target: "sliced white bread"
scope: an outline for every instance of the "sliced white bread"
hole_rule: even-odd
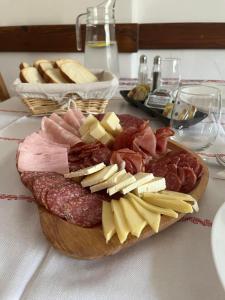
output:
[[[80,63],[78,61],[71,59],[59,59],[55,61],[55,67],[60,68],[63,63],[71,62],[75,62]]]
[[[20,69],[22,70],[22,69],[30,67],[30,65],[29,64],[25,62],[21,62],[19,66]]]
[[[49,62],[41,62],[38,66],[38,70],[40,74],[44,77],[44,75],[45,71],[49,69],[53,69],[54,67],[52,62],[48,61]]]
[[[60,69],[63,75],[71,82],[77,83],[78,84],[95,82],[98,81],[97,77],[81,64],[74,61],[75,62],[66,62],[61,65]]]
[[[33,64],[34,67],[38,69],[39,64],[43,62],[49,62],[49,60],[43,59],[40,59],[36,60]]]
[[[49,69],[45,70],[44,75],[45,80],[50,83],[68,83],[68,79],[67,81],[64,76],[62,74],[60,70],[61,69],[54,68]]]
[[[20,71],[20,78],[22,82],[27,83],[43,83],[45,82],[38,71],[35,67],[27,67],[29,68],[25,68]]]

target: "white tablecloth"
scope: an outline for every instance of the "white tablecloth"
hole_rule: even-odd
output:
[[[25,107],[16,97],[0,104],[0,218],[1,222],[0,229],[0,299],[5,300],[65,300],[75,299],[84,300],[119,299],[190,300],[225,300],[225,293],[220,283],[213,263],[210,243],[211,225],[216,212],[225,199],[224,192],[224,181],[213,179],[212,174],[219,170],[214,158],[209,158],[210,178],[207,190],[200,203],[200,212],[190,216],[161,233],[134,246],[114,256],[94,261],[80,261],[64,256],[51,247],[43,235],[40,227],[38,213],[36,205],[23,199],[29,199],[30,193],[21,183],[15,166],[15,155],[19,140],[40,127],[40,118],[29,117]],[[148,115],[130,106],[120,99],[113,99],[108,107],[108,111],[114,110],[119,113],[128,113],[148,118]],[[221,129],[221,134],[214,148],[214,152],[223,152],[225,143],[224,133]]]

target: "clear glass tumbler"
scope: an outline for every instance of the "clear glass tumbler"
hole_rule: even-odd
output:
[[[179,88],[175,99],[170,123],[171,127],[175,132],[175,134],[172,139],[195,151],[200,151],[212,145],[217,137],[219,128],[218,124],[220,119],[221,107],[221,98],[220,91],[216,88],[203,85],[184,86]]]

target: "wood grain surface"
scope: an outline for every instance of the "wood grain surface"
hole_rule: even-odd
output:
[[[40,220],[43,232],[51,244],[58,250],[67,255],[77,259],[84,259],[88,260],[95,259],[115,254],[135,244],[144,239],[151,237],[154,233],[149,226],[146,227],[139,238],[130,235],[125,243],[121,245],[116,235],[114,235],[110,242],[106,244],[101,225],[93,228],[84,228],[71,224],[60,218],[48,212],[45,208],[39,207]],[[197,200],[201,199],[207,186],[209,175],[207,167],[201,158],[186,148],[174,142],[169,142],[169,149],[174,150],[180,150],[184,149],[193,154],[200,161],[203,166],[204,173],[195,189],[190,194]],[[178,219],[173,219],[162,215],[160,228],[159,232],[167,228],[180,220],[184,215],[180,213]]]
[[[18,26],[0,27],[0,51],[13,52],[22,51],[33,52],[77,52],[76,46],[75,25],[34,25],[32,26]],[[119,52],[136,52],[138,49],[138,24],[132,23],[134,24],[116,24],[116,35],[118,43],[118,48]],[[81,27],[82,35],[83,47],[84,49],[85,33],[85,26]]]
[[[6,85],[2,76],[0,72],[0,101],[2,101],[6,100],[10,98],[10,96],[7,89]]]
[[[136,52],[140,49],[225,49],[225,23],[155,23],[147,24],[127,23],[125,24],[116,24],[116,33],[118,44],[119,52],[124,53],[129,53]],[[18,26],[0,27],[0,52],[24,52],[77,52],[76,46],[75,27],[72,23],[68,25],[40,25]],[[85,26],[82,26],[83,46],[85,38]]]

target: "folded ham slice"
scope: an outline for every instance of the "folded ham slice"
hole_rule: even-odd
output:
[[[61,117],[55,113],[52,113],[50,117],[49,118],[54,121],[66,130],[79,137],[80,135],[79,131],[75,128],[70,125]]]
[[[62,147],[59,151],[59,149],[56,150],[58,151],[53,154],[52,152],[38,153],[34,153],[26,151],[20,150],[18,157],[18,170],[21,172],[27,171],[50,172],[56,172],[62,174],[68,173],[69,171],[68,162],[68,158],[67,149]]]
[[[68,145],[73,146],[76,144],[81,142],[81,139],[67,130],[62,127],[54,121],[46,117],[42,118],[40,135],[45,138],[51,141],[58,143],[65,144],[70,144]]]
[[[78,109],[74,108],[76,109],[71,109],[78,121],[80,125],[84,122],[85,118],[85,117],[82,112]]]
[[[144,172],[145,169],[142,156],[141,154],[126,148],[125,149],[121,149],[113,152],[111,157],[110,162],[112,164],[118,164],[120,167],[125,161],[125,167],[126,171],[132,174],[135,174],[139,172]]]
[[[65,113],[64,118],[63,116],[65,122],[69,124],[69,125],[77,130],[80,128],[80,121],[74,113],[72,109],[69,110]]]

